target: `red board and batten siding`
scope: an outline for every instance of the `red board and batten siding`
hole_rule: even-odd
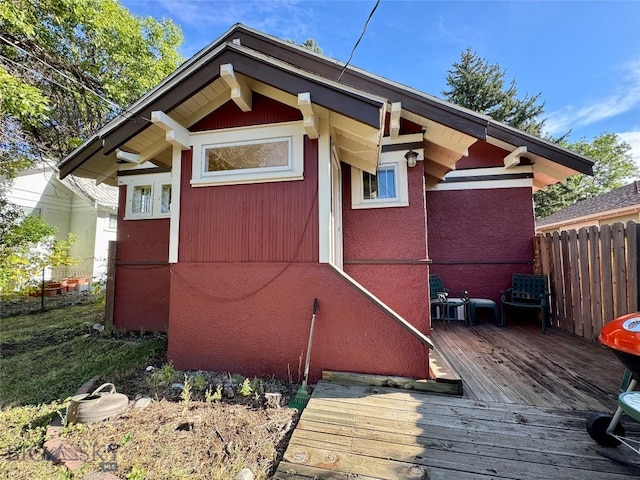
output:
[[[305,137],[304,148],[305,156],[304,181],[271,182],[242,185],[229,185],[191,188],[190,183],[192,170],[191,151],[184,152],[182,166],[179,261],[188,263],[199,262],[318,262],[317,157],[317,141]]]
[[[182,167],[179,263],[172,265],[169,325],[169,357],[177,368],[234,371],[247,375],[273,374],[287,379],[289,370],[296,381],[301,355],[306,349],[313,299],[318,297],[319,303],[310,377],[313,382],[327,369],[421,377],[427,376],[428,354],[422,344],[399,326],[357,290],[342,279],[327,265],[318,263],[318,141],[305,138],[304,180],[214,187],[191,187],[191,152],[183,152]],[[264,102],[254,94],[253,110],[244,114],[231,102],[194,126],[194,130],[291,121],[292,113],[287,106],[274,106],[272,101]],[[402,312],[403,305],[390,305]]]
[[[119,194],[118,224],[117,235],[114,326],[125,330],[166,331],[168,327],[170,279],[168,260],[169,228],[169,219],[123,220],[126,201],[126,186],[121,186]]]

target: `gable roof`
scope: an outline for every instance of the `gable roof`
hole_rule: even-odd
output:
[[[60,180],[65,186],[79,195],[98,205],[114,209],[118,207],[118,200],[119,192],[117,187],[104,184],[96,184],[93,180],[72,175],[70,175]]]
[[[536,221],[536,226],[539,227],[565,223],[571,221],[593,216],[607,212],[622,210],[632,207],[636,207],[636,211],[640,210],[640,181],[635,181],[627,185],[595,197],[582,200],[575,203],[546,217]]]
[[[231,98],[221,78],[220,67],[227,64],[255,91],[268,95],[279,95],[278,100],[299,107],[293,100],[299,93],[309,92],[313,105],[351,120],[343,129],[353,130],[355,123],[361,126],[355,138],[362,150],[358,154],[377,159],[388,106],[401,105],[401,116],[424,127],[424,140],[433,144],[434,148],[425,150],[425,157],[451,170],[461,157],[468,154],[468,147],[478,140],[486,141],[511,152],[518,149],[540,166],[536,174],[538,187],[553,183],[577,172],[592,174],[592,162],[588,158],[495,121],[490,118],[352,66],[345,67],[344,63],[236,23],[227,33],[193,56],[158,85],[100,130],[64,159],[59,165],[61,179],[72,173],[81,176],[114,183],[118,148],[135,154],[146,150],[154,164],[169,166],[171,161],[170,144],[157,146],[158,138],[163,141],[164,133],[149,121],[152,111],[162,111],[187,128],[198,120],[197,114],[205,115],[213,110],[204,108],[204,102],[219,106]],[[345,135],[346,152],[354,137],[352,130]],[[331,134],[339,138],[341,132],[333,130]]]

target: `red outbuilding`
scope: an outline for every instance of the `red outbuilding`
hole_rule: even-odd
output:
[[[430,341],[429,269],[440,274],[450,290],[467,290],[471,296],[495,299],[510,283],[512,272],[532,272],[534,221],[532,192],[576,173],[592,173],[591,160],[473,112],[351,66],[338,78],[345,65],[335,60],[237,24],[75,150],[59,165],[61,177],[72,174],[120,186],[113,322],[119,329],[169,332],[169,357],[177,368],[240,372],[245,375],[296,375],[306,346],[314,297],[319,301],[310,378],[317,379],[323,369],[427,378]]]

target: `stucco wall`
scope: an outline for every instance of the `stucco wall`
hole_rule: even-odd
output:
[[[167,331],[169,310],[170,272],[168,263],[169,219],[123,220],[126,197],[126,186],[121,186],[119,198],[115,290],[114,326],[128,330]]]
[[[510,286],[512,273],[532,273],[533,248],[532,239],[535,234],[531,188],[505,188],[501,189],[442,191],[427,191],[427,213],[429,236],[429,255],[432,262],[431,271],[442,275],[444,286],[454,293],[465,290],[473,297],[489,298],[499,302],[500,292]]]
[[[347,165],[343,165],[343,213],[344,269],[351,276],[424,333],[429,334],[428,267],[424,261],[427,257],[424,200],[424,184],[422,162],[415,167],[408,169],[409,207],[400,207],[369,209],[351,209],[351,168]]]
[[[173,266],[171,281],[171,317],[169,331],[169,357],[177,368],[183,368],[238,372],[244,375],[258,375],[273,374],[279,378],[287,379],[289,369],[294,381],[298,380],[300,355],[306,351],[314,297],[319,301],[311,360],[310,378],[313,382],[320,377],[322,369],[402,375],[425,378],[427,358],[422,345],[377,308],[365,297],[332,271],[327,265],[310,263],[211,263],[189,264],[180,263]]]

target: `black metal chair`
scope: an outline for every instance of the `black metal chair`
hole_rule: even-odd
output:
[[[549,316],[549,300],[548,279],[547,275],[527,274],[514,273],[512,279],[512,286],[508,290],[501,292],[501,323],[505,326],[505,305],[512,308],[537,309],[541,310],[542,326],[542,332],[546,332]]]
[[[461,293],[460,297],[453,297],[449,295],[449,291],[444,286],[442,280],[439,274],[430,274],[429,277],[430,302],[432,311],[432,315],[435,306],[436,313],[435,318],[441,318],[446,327],[447,322],[451,326],[451,319],[459,319],[452,315],[452,311],[456,312],[458,307],[464,307],[465,322],[469,322],[469,299],[465,292]]]

